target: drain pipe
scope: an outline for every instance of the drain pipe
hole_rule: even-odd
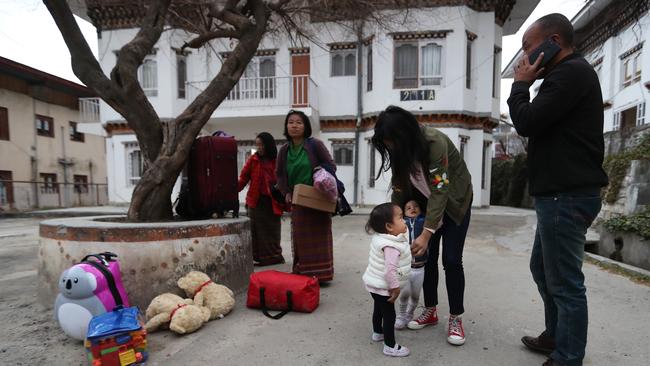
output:
[[[361,22],[357,28],[357,109],[355,129],[354,166],[354,187],[353,204],[358,206],[359,202],[358,200],[359,182],[359,155],[360,133],[362,117],[362,77],[363,65],[362,60],[363,52],[362,47],[363,49],[363,22]]]
[[[32,98],[32,121],[34,138],[33,143],[31,150],[32,155],[30,156],[31,170],[32,190],[34,198],[34,208],[40,208],[39,189],[37,181],[39,177],[38,174],[38,135],[36,121],[36,99]]]
[[[61,138],[62,154],[63,158],[58,161],[63,166],[63,178],[64,182],[63,189],[63,207],[68,207],[69,200],[68,183],[68,178],[67,169],[69,164],[67,159],[65,142],[66,138],[65,133],[65,127],[61,125]]]

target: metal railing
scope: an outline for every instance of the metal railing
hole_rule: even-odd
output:
[[[312,107],[317,108],[317,84],[307,75],[301,75],[297,76],[273,77],[241,78],[222,103],[219,108],[260,107],[274,106],[299,107]],[[196,81],[187,83],[188,97],[189,102],[193,100],[209,85],[210,81]]]
[[[62,183],[64,182],[10,180],[0,180],[0,210],[12,210],[10,209],[23,210],[37,208],[67,207],[86,206],[96,206],[108,204],[108,191],[107,184],[76,182]]]
[[[81,122],[88,123],[95,123],[100,122],[100,98],[79,98],[79,109],[81,118]]]

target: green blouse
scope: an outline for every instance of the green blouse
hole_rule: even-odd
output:
[[[297,184],[305,184],[311,186],[313,185],[312,167],[307,154],[302,144],[296,146],[292,145],[289,147],[287,157],[287,165],[288,184],[291,189]]]

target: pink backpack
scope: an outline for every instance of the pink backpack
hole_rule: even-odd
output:
[[[127,294],[122,282],[119,263],[115,258],[116,254],[107,252],[85,256],[80,263],[75,265],[62,273],[58,285],[60,292],[55,301],[55,316],[64,332],[75,339],[84,339],[89,321],[94,316],[112,311],[115,307],[120,306],[129,307]]]

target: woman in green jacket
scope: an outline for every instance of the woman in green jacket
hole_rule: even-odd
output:
[[[450,311],[447,342],[456,345],[462,345],[466,341],[461,317],[464,312],[463,300],[465,283],[462,261],[462,254],[471,214],[472,190],[471,177],[465,163],[451,140],[443,133],[432,127],[420,125],[413,114],[399,107],[390,106],[381,112],[375,125],[372,143],[381,156],[382,164],[379,174],[391,170],[393,187],[392,202],[402,206],[413,198],[426,210],[425,229],[419,237],[413,239],[412,249],[413,255],[421,255],[428,251],[423,288],[426,308],[419,317],[408,324],[409,329],[420,329],[428,325],[434,325],[438,323],[437,310],[438,259],[440,243],[442,240],[442,259],[445,275]]]

